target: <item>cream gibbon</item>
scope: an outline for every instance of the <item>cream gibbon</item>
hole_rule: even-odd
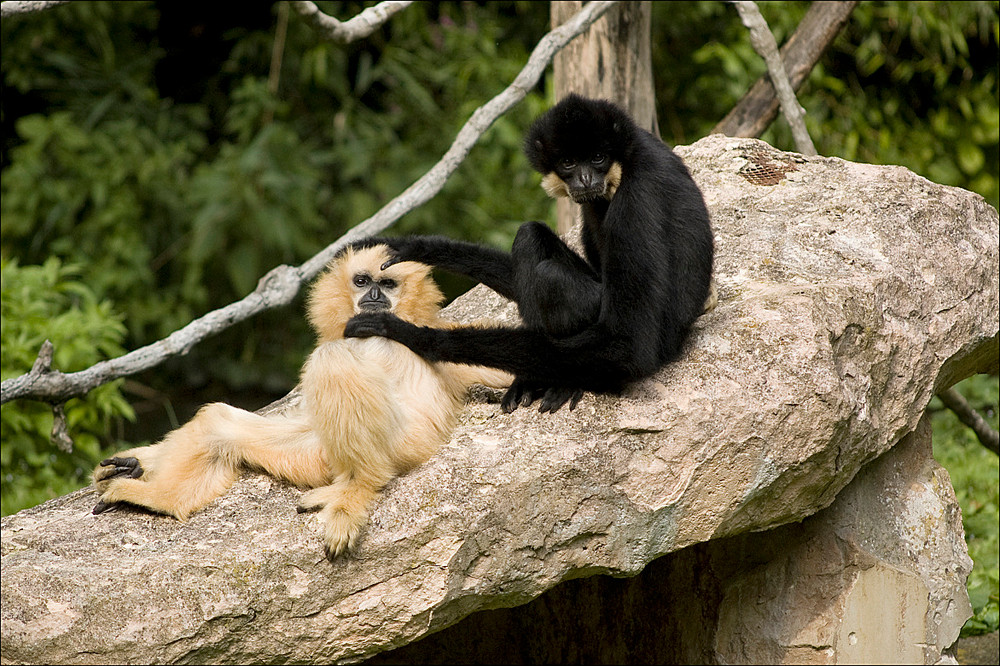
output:
[[[331,558],[353,547],[367,520],[369,506],[385,483],[429,459],[448,438],[473,383],[503,389],[514,379],[503,371],[476,366],[426,361],[401,344],[384,338],[344,339],[345,322],[360,312],[386,312],[419,326],[446,328],[452,325],[438,317],[442,295],[424,263],[404,262],[381,268],[391,258],[386,246],[343,250],[314,285],[308,303],[308,315],[319,341],[301,371],[301,402],[281,415],[263,416],[221,403],[206,404],[189,422],[156,444],[124,451],[101,462],[92,475],[101,497],[93,513],[99,513],[120,502],[141,506],[183,520],[225,492],[244,468],[260,470],[304,488],[312,488],[300,498],[299,511],[319,511],[326,553]]]

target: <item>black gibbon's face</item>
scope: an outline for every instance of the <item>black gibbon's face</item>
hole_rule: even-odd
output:
[[[614,163],[605,153],[597,152],[584,159],[564,158],[558,160],[554,172],[565,185],[569,197],[577,203],[600,198],[610,198],[609,189],[617,188],[617,182],[612,183],[608,175]]]
[[[542,186],[551,197],[568,197],[578,204],[602,198],[610,201],[616,192],[621,180],[621,165],[602,152],[596,152],[584,158],[573,158],[563,157],[557,160],[553,171],[543,177]]]
[[[631,122],[623,112],[608,101],[590,100],[571,94],[535,121],[528,132],[525,141],[525,152],[531,165],[543,175],[542,186],[551,197],[567,197],[580,204],[601,199],[611,201],[620,185],[628,146],[632,143]]]
[[[367,272],[359,272],[352,276],[351,282],[357,312],[392,311],[398,299],[399,284],[397,280],[384,276],[373,276]]]

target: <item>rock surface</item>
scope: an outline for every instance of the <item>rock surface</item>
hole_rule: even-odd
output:
[[[447,629],[369,660],[370,665],[389,664],[699,663],[746,664],[937,663],[971,612],[963,582],[971,567],[962,533],[961,518],[948,475],[932,458],[929,423],[924,418],[915,432],[863,468],[829,507],[798,523],[697,544],[653,561],[637,576],[625,579],[597,576],[565,582],[518,608],[478,612]]]
[[[358,661],[448,627],[476,611],[525,604],[562,581],[600,573],[633,576],[660,556],[697,544],[795,523],[828,506],[863,467],[914,431],[933,392],[998,364],[998,213],[976,194],[931,183],[905,170],[779,152],[756,140],[712,136],[679,150],[705,194],[716,234],[719,306],[700,319],[684,358],[618,397],[587,396],[575,411],[544,416],[528,409],[504,416],[495,402],[480,399],[468,407],[450,444],[428,463],[386,486],[356,556],[329,563],[322,555],[315,516],[295,514],[296,490],[255,474],[185,523],[128,509],[93,517],[94,492],[86,489],[2,519],[2,661],[6,662],[203,662]],[[880,554],[890,567],[843,578],[852,592],[834,598],[846,627],[857,595],[869,596],[899,570],[891,555]],[[495,295],[479,293],[452,307],[452,316],[512,318],[514,310]],[[938,583],[900,572],[899,590],[953,590],[965,577],[957,564]],[[754,573],[731,580],[730,596],[763,588]],[[950,634],[958,610],[929,620],[934,633]],[[718,641],[725,626],[742,627],[749,620],[741,613],[719,623]],[[737,658],[722,642],[706,660]],[[850,639],[832,628],[818,642]]]

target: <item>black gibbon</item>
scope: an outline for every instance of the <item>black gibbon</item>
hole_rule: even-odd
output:
[[[510,253],[438,237],[372,239],[358,243],[386,243],[393,249],[392,261],[419,261],[475,279],[517,303],[524,325],[514,330],[501,328],[436,330],[405,322],[387,313],[364,313],[348,322],[347,337],[383,336],[401,342],[429,361],[476,364],[507,370],[517,377],[502,401],[505,412],[541,399],[541,411],[555,411],[568,401],[572,410],[584,390],[617,393],[629,382],[648,376],[678,356],[694,320],[715,302],[712,288],[713,237],[703,196],[681,160],[659,139],[636,125],[626,112],[610,102],[569,95],[534,122],[526,137],[525,148],[530,164],[543,175],[542,186],[552,196],[567,196],[582,206],[582,258],[544,224],[530,221],[519,228]]]
[[[225,492],[244,468],[260,470],[309,490],[300,497],[299,511],[317,510],[325,531],[323,539],[329,558],[353,547],[367,519],[369,505],[386,482],[429,459],[448,438],[471,385],[477,383],[499,388],[508,386],[513,378],[502,371],[469,365],[427,362],[396,342],[379,338],[343,339],[345,323],[359,312],[387,312],[419,326],[442,327],[455,325],[438,318],[442,294],[430,276],[430,266],[411,262],[395,263],[382,270],[390,255],[384,245],[361,250],[347,249],[336,258],[311,289],[308,316],[319,341],[301,371],[301,403],[282,415],[263,416],[221,403],[206,404],[189,422],[156,444],[123,451],[99,464],[92,475],[101,498],[93,513],[100,513],[120,501],[183,519]]]

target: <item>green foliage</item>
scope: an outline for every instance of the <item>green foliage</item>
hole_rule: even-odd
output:
[[[56,112],[48,116],[30,115],[17,121],[17,130],[23,142],[11,151],[12,164],[3,172],[0,230],[4,257],[14,256],[27,264],[39,264],[51,255],[79,268],[82,280],[101,298],[111,299],[128,317],[128,327],[135,339],[146,340],[167,333],[191,318],[192,306],[200,304],[193,294],[183,294],[179,284],[162,284],[157,274],[167,259],[160,254],[171,245],[188,179],[183,173],[194,162],[194,152],[201,142],[194,137],[166,143],[155,131],[132,118],[100,121],[95,127],[86,130],[67,112]]]
[[[998,598],[1000,594],[1000,572],[997,567],[1000,556],[1000,537],[997,532],[1000,521],[1000,467],[998,457],[980,444],[971,430],[963,424],[935,398],[931,403],[934,457],[949,471],[962,512],[965,532],[974,567],[967,583],[974,614],[963,628],[962,635],[972,635],[996,631],[1000,625]],[[998,429],[999,420],[1000,384],[995,377],[980,375],[964,381],[956,387],[989,423],[993,429]]]
[[[880,164],[901,164],[933,181],[979,192],[994,206],[1000,205],[1000,108],[997,55],[998,2],[875,3],[859,5],[847,27],[812,74],[800,98],[806,110],[807,126],[820,154],[840,156],[848,160]],[[787,125],[779,121],[762,137],[779,145],[792,146]]]
[[[0,338],[2,342],[2,379],[6,380],[29,371],[44,340],[50,339],[54,346],[53,368],[65,372],[82,370],[101,360],[122,355],[121,341],[126,330],[108,302],[98,300],[90,287],[81,282],[78,271],[51,258],[40,266],[19,266],[16,261],[2,260],[2,317],[0,321]],[[101,441],[107,439],[110,424],[115,417],[133,418],[133,411],[120,394],[120,380],[98,387],[82,398],[70,400],[65,407],[67,420],[75,446],[70,453],[60,451],[49,440],[53,417],[51,408],[41,403],[7,404],[0,407],[2,482],[2,510],[5,515],[75,489],[84,483],[90,470],[101,458]]]
[[[883,2],[858,4],[848,23],[797,94],[806,112],[807,127],[819,153],[867,163],[903,165],[935,182],[958,186],[980,193],[994,206],[1000,205],[1000,92],[997,54],[1000,3],[994,0],[973,2]],[[707,134],[740,99],[756,78],[766,73],[762,60],[754,51],[733,7],[722,3],[677,2],[653,4],[653,71],[671,73],[657,78],[656,88],[661,134],[674,143],[689,143]],[[810,2],[759,3],[779,45],[795,30]],[[781,118],[760,138],[785,150],[795,150],[789,127]]]

